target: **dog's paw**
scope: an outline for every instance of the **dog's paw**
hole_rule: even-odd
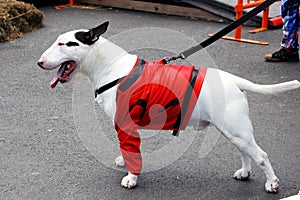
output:
[[[265,185],[265,188],[266,192],[272,193],[276,193],[279,187],[279,180],[278,178],[274,178],[276,179],[272,181],[267,181]]]
[[[245,171],[242,169],[240,169],[236,171],[233,175],[234,179],[241,180],[247,180],[250,176],[250,171]]]
[[[137,180],[138,176],[135,175],[130,173],[129,171],[128,174],[128,175],[124,177],[123,178],[121,184],[122,187],[129,188],[129,189],[135,187],[137,184]]]
[[[125,163],[122,155],[120,156],[118,156],[115,160],[115,165],[118,167],[124,167],[125,165]]]

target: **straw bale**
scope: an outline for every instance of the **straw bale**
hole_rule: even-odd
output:
[[[10,41],[22,36],[23,34],[34,31],[42,26],[43,15],[42,12],[37,9],[34,5],[14,0],[0,0],[0,42]]]

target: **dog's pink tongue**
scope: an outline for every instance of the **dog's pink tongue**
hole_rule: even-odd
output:
[[[57,73],[53,79],[50,84],[50,86],[52,89],[55,88],[59,80],[59,79],[62,75],[64,71],[65,66],[64,65],[60,67]]]

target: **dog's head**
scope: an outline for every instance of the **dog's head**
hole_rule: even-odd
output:
[[[80,64],[84,59],[89,52],[92,46],[107,29],[109,23],[108,21],[94,28],[87,30],[81,30],[71,31],[63,34],[59,36],[52,46],[45,51],[37,63],[41,68],[47,70],[51,70],[59,68],[56,75],[50,83],[50,87],[53,88],[57,85],[58,82],[64,83],[69,81],[79,70]]]

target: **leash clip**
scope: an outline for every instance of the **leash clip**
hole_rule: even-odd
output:
[[[181,59],[185,59],[185,57],[182,53],[177,56],[171,57],[164,57],[162,60],[163,64],[167,64],[171,62],[172,61],[176,60],[180,58]]]

